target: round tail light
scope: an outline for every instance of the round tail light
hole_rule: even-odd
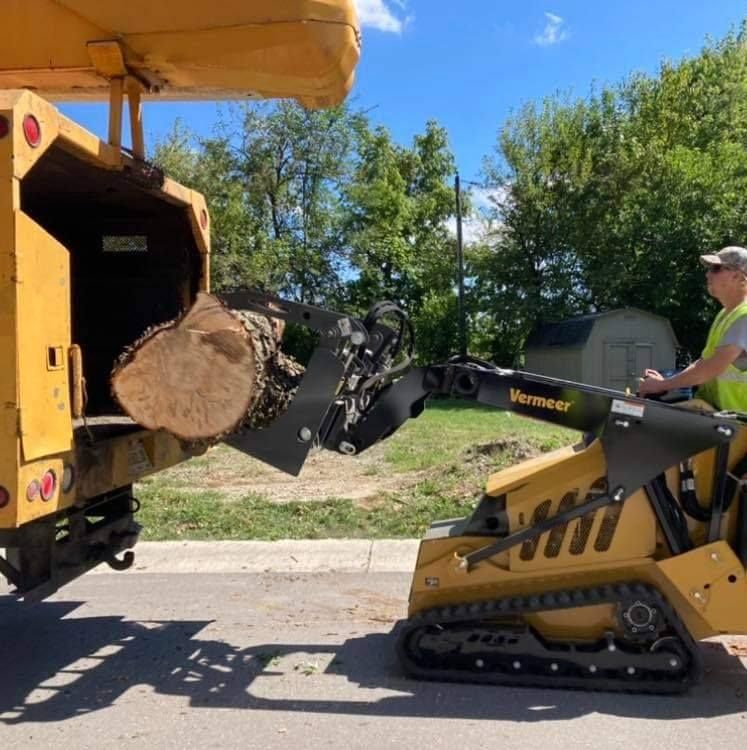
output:
[[[10,123],[8,119],[4,116],[0,116],[0,139],[6,137],[10,132]]]
[[[42,477],[41,482],[41,496],[44,501],[48,501],[53,497],[56,487],[56,475],[52,470],[48,470]]]
[[[39,146],[41,142],[41,128],[37,119],[32,114],[26,114],[23,120],[23,131],[26,139],[30,146],[34,147],[34,148]]]
[[[0,486],[0,508],[6,507],[10,502],[10,494],[8,490],[4,487]]]
[[[35,479],[28,484],[26,491],[26,496],[28,501],[33,501],[39,497],[41,490],[41,486],[39,482]]]

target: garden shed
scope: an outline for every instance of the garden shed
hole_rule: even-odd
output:
[[[572,381],[622,390],[628,387],[635,392],[637,379],[646,368],[665,370],[675,368],[678,342],[668,319],[636,308],[624,308],[604,312],[579,316],[555,323],[540,324],[532,331],[525,344],[525,370],[531,372]]]

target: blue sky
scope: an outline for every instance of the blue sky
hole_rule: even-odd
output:
[[[718,39],[747,16],[747,0],[631,0],[595,3],[590,0],[459,0],[356,0],[363,27],[363,49],[352,99],[355,105],[369,110],[373,122],[387,126],[398,141],[408,144],[431,117],[446,127],[463,178],[477,179],[482,159],[493,151],[502,122],[523,104],[562,91],[587,96],[593,84],[617,83],[635,70],[654,74],[663,59],[675,60],[698,53],[708,35]],[[216,120],[216,104],[148,103],[145,109],[146,138],[149,144],[169,131],[178,116],[198,134],[210,134]],[[100,136],[105,138],[106,118],[104,105],[65,105],[61,109]]]

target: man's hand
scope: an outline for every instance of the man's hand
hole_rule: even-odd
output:
[[[669,390],[668,380],[661,375],[658,371],[651,369],[645,369],[643,378],[639,380],[638,395],[642,396],[661,393],[665,391]]]

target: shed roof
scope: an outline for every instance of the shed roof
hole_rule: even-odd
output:
[[[576,316],[559,322],[537,324],[531,332],[525,343],[524,349],[545,348],[558,346],[571,347],[580,347],[585,344],[596,321],[603,317],[633,311],[654,318],[665,321],[671,332],[673,339],[677,341],[668,319],[641,309],[629,307]]]

